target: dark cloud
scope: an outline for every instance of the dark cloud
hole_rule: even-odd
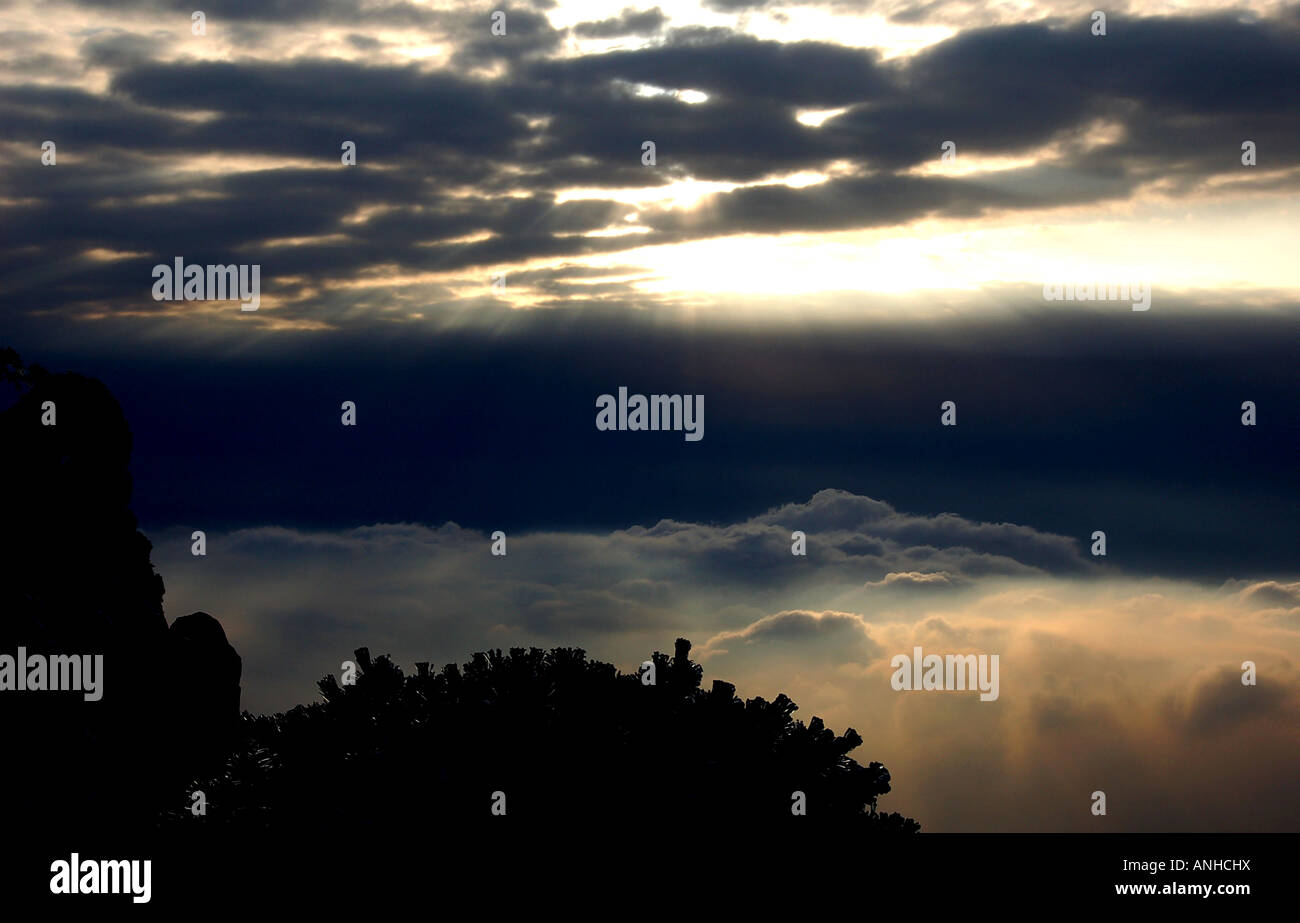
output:
[[[96,34],[81,44],[81,58],[87,65],[107,68],[113,70],[121,70],[147,62],[157,56],[162,46],[158,35],[144,35],[118,29]]]
[[[384,43],[380,40],[373,37],[358,33],[348,35],[347,40],[350,45],[355,48],[362,51],[376,51],[384,47]]]
[[[483,269],[543,257],[571,257],[740,233],[814,232],[903,225],[924,217],[974,218],[987,213],[1124,200],[1152,180],[1175,192],[1196,193],[1211,177],[1231,178],[1259,190],[1294,188],[1295,177],[1277,171],[1300,163],[1293,85],[1300,79],[1300,33],[1269,22],[1217,17],[1130,20],[1100,39],[1082,22],[970,29],[906,59],[882,62],[876,52],[824,43],[761,41],[723,29],[678,28],[652,47],[574,58],[547,58],[563,38],[539,12],[511,12],[508,36],[493,37],[487,28],[459,30],[453,58],[468,71],[303,58],[280,62],[155,60],[156,39],[118,29],[84,41],[81,60],[111,74],[107,94],[51,83],[0,87],[0,117],[15,138],[55,139],[79,166],[53,174],[33,158],[8,170],[0,184],[8,198],[0,266],[24,267],[7,285],[29,311],[134,299],[120,283],[179,250],[254,253],[260,241],[290,237],[308,242],[272,255],[282,274],[311,275],[314,286],[353,277],[380,262],[413,270]],[[574,235],[618,227],[628,208],[610,201],[556,203],[552,196],[564,186],[657,186],[682,177],[749,183],[782,173],[824,169],[834,161],[851,166],[823,184],[749,186],[709,197],[694,211],[647,206],[638,219],[650,234],[588,238]],[[1062,154],[1057,161],[986,176],[921,176],[900,172],[937,158],[939,141],[952,139],[963,152],[1026,156],[1056,142]],[[186,159],[211,153],[318,160],[320,167],[182,172]],[[149,254],[130,270],[79,263],[78,252],[99,248]],[[1237,160],[1241,139],[1256,140],[1265,170],[1244,174]],[[635,92],[637,84],[709,94],[701,104]],[[846,109],[815,128],[794,120],[803,107]],[[341,170],[337,160],[342,139],[357,143],[360,168]],[[658,144],[659,166],[646,170],[638,159],[646,138]],[[273,7],[268,15],[304,15],[323,6]],[[1104,144],[1088,131],[1102,121],[1115,124]],[[495,61],[506,69],[495,78],[471,74]],[[363,210],[376,213],[364,223],[349,220]]]
[[[1274,607],[1291,608],[1300,606],[1300,583],[1284,583],[1273,580],[1254,583],[1243,581],[1229,581],[1225,588],[1243,587],[1238,591],[1241,598],[1254,606],[1262,608]]]
[[[452,65],[465,68],[483,67],[494,62],[521,61],[558,50],[563,40],[563,32],[552,28],[548,19],[544,14],[527,10],[501,10],[506,14],[506,32],[500,35],[492,34],[489,21],[485,18],[482,28],[456,29],[453,34],[457,47],[452,59]]]
[[[426,26],[444,21],[451,9],[436,11],[418,4],[405,2],[386,2],[372,3],[361,0],[224,0],[219,7],[205,11],[210,28],[217,28],[224,22],[246,22],[283,24],[316,21],[342,22],[353,24],[360,22],[393,27],[410,26]],[[79,0],[79,5],[90,8],[133,9],[152,12],[161,17],[176,17],[188,30],[193,4],[188,0],[110,0]]]
[[[538,62],[528,67],[527,76],[565,90],[585,86],[597,91],[614,79],[662,87],[699,90],[732,100],[790,105],[828,106],[878,97],[892,89],[889,70],[880,64],[878,52],[811,41],[788,43],[760,40],[723,30],[694,27],[672,30],[663,44],[641,49]]]
[[[888,17],[891,22],[906,24],[914,24],[927,21],[935,13],[942,10],[949,5],[949,0],[930,0],[930,2],[912,3],[898,7],[891,11]]]
[[[704,0],[703,4],[705,8],[724,13],[741,12],[762,9],[770,5],[774,5],[775,0]]]
[[[597,21],[582,22],[575,25],[572,30],[579,36],[585,38],[613,38],[628,35],[651,35],[661,30],[669,19],[658,6],[650,9],[638,12],[633,8],[625,8],[619,16]]]
[[[1279,721],[1293,726],[1300,715],[1300,698],[1294,676],[1286,676],[1281,679],[1269,676],[1257,678],[1257,685],[1244,685],[1242,681],[1243,671],[1237,665],[1227,665],[1198,676],[1180,698],[1169,705],[1179,718],[1188,733],[1196,735],[1219,734],[1229,730],[1240,730],[1252,722]]]

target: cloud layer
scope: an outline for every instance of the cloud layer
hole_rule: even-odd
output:
[[[956,515],[912,516],[871,498],[831,490],[728,526],[668,521],[610,532],[539,532],[508,535],[506,556],[491,556],[489,536],[455,526],[377,525],[335,533],[264,527],[210,535],[207,558],[190,558],[183,534],[154,536],[171,617],[202,607],[220,617],[245,662],[245,707],[272,711],[312,697],[315,679],[338,668],[358,645],[391,654],[408,669],[415,660],[452,661],[486,647],[578,645],[628,671],[678,636],[691,637],[708,676],[736,682],[743,696],[791,694],[806,720],[817,714],[834,727],[854,726],[866,739],[862,756],[884,761],[896,778],[894,802],[935,829],[1067,830],[1287,829],[1300,820],[1300,803],[1289,780],[1299,768],[1300,630],[1294,584],[1244,580],[1212,590],[1168,579],[1103,579],[1072,539],[1010,524],[979,523]],[[1001,662],[1000,697],[991,703],[962,692],[894,692],[889,659],[916,646],[935,654],[997,653]],[[796,527],[808,531],[808,557],[791,556],[789,534]],[[1110,814],[1096,819],[1089,811],[1093,790],[1107,791]],[[1257,666],[1258,685],[1242,685],[1242,663]]]
[[[39,26],[8,32],[5,40],[28,56],[0,81],[0,120],[7,125],[6,170],[0,180],[0,269],[7,313],[56,312],[80,316],[167,311],[148,297],[149,268],[179,253],[202,262],[248,261],[266,266],[267,307],[245,324],[341,324],[376,315],[394,281],[419,282],[426,312],[392,311],[391,318],[442,311],[484,296],[488,271],[602,259],[647,246],[678,245],[743,234],[817,234],[905,227],[924,220],[1031,222],[1069,207],[1130,207],[1156,198],[1239,202],[1264,193],[1294,194],[1300,172],[1297,101],[1289,89],[1300,82],[1300,28],[1292,17],[1259,18],[1224,14],[1123,18],[1104,38],[1091,35],[1087,21],[1055,19],[968,29],[904,57],[827,41],[777,41],[723,26],[668,26],[657,8],[557,29],[542,11],[512,10],[507,36],[493,36],[477,7],[434,10],[402,2],[365,8],[365,29],[340,36],[328,55],[301,46],[303,23],[342,21],[359,10],[341,3],[242,4],[213,17],[208,35],[190,35],[188,14],[170,3],[141,4],[116,27],[96,29],[75,47]],[[637,42],[600,53],[566,52],[569,37],[638,36]],[[417,29],[436,55],[420,57],[383,30]],[[940,169],[939,144],[949,138],[971,169]],[[649,290],[622,279],[584,292],[596,298]],[[511,295],[545,306],[565,292],[520,286]],[[704,186],[693,207],[683,207],[671,190],[684,179]],[[1243,138],[1258,144],[1260,165],[1244,171],[1239,160]],[[60,166],[41,166],[38,145],[57,140]],[[358,167],[340,167],[341,141],[357,144]],[[646,138],[659,146],[654,170],[640,163]],[[806,110],[834,113],[814,125],[800,119]]]

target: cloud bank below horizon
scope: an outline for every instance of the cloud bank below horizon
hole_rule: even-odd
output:
[[[209,535],[208,557],[193,558],[182,533],[153,535],[170,618],[198,608],[217,614],[245,661],[244,706],[255,711],[279,710],[314,698],[314,682],[364,644],[410,670],[414,661],[457,662],[486,647],[577,646],[628,671],[678,636],[690,637],[706,676],[735,682],[742,697],[791,695],[804,721],[817,714],[838,730],[854,726],[867,741],[856,755],[885,762],[896,778],[887,808],[911,813],[932,830],[1075,830],[1290,829],[1300,822],[1300,801],[1290,784],[1300,760],[1300,580],[1232,580],[1215,589],[1171,579],[1125,576],[1090,558],[1081,542],[1016,524],[975,522],[954,514],[915,517],[869,497],[826,490],[742,521],[719,525],[668,521],[607,532],[531,532],[509,535],[506,557],[491,556],[487,535],[455,525],[381,524],[332,532],[263,527]],[[890,658],[916,646],[928,653],[999,654],[1002,695],[993,703],[961,691],[895,692],[889,685]],[[1092,790],[1106,790],[1110,814],[1098,819],[1088,812]],[[808,557],[790,555],[791,530],[808,533]],[[1258,685],[1241,685],[1241,664],[1257,664]]]

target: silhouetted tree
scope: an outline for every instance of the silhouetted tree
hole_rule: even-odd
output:
[[[878,811],[878,797],[890,791],[890,774],[879,762],[862,766],[846,755],[863,741],[853,729],[839,737],[815,717],[807,726],[791,717],[797,706],[788,698],[740,700],[729,683],[715,680],[708,692],[701,688],[702,668],[689,660],[690,641],[678,639],[673,657],[655,653],[655,686],[568,648],[477,652],[463,668],[451,663],[435,674],[423,663],[408,677],[385,656],[372,659],[367,648],[356,650],[356,684],[343,687],[331,674],[318,684],[324,701],[271,716],[243,715],[243,735],[222,775],[197,782],[208,794],[215,821],[279,829],[329,828],[344,822],[349,830],[405,828],[489,818],[494,791],[505,793],[507,816],[542,822],[548,827],[652,823],[688,817],[693,823],[742,823],[791,817],[792,792],[804,792],[809,817],[846,822],[866,830],[915,832],[920,826],[910,818]]]

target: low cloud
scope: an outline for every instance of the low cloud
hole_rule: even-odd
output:
[[[1295,586],[1284,580],[1239,581],[1222,591],[1169,579],[1127,578],[1087,566],[1070,540],[1012,523],[980,523],[955,514],[913,516],[873,498],[830,490],[729,525],[668,521],[606,532],[522,532],[507,535],[507,556],[492,556],[488,534],[456,525],[382,524],[338,531],[256,528],[209,535],[207,557],[190,557],[186,531],[155,533],[155,559],[166,581],[169,618],[202,608],[219,616],[245,663],[244,706],[257,712],[282,709],[314,697],[314,682],[363,644],[409,668],[415,660],[458,661],[485,647],[578,645],[628,671],[679,636],[691,638],[708,679],[726,679],[745,697],[790,694],[805,721],[817,714],[838,731],[851,726],[866,738],[860,756],[885,762],[896,780],[888,807],[919,817],[930,830],[1076,830],[1293,829],[1300,819],[1293,778],[1300,769],[1300,634],[1268,608]],[[890,658],[920,646],[926,654],[998,654],[1001,695],[991,703],[965,692],[894,692]],[[789,532],[797,524],[809,533],[806,559],[790,554]],[[1106,790],[1111,813],[1103,819],[1090,815],[1090,792]],[[1258,685],[1242,686],[1241,662],[1257,664]],[[1207,795],[1248,790],[1252,805]]]
[[[935,595],[893,613],[791,612],[762,615],[746,626],[718,633],[704,643],[706,673],[733,681],[743,695],[787,693],[798,703],[803,721],[816,714],[836,729],[851,726],[865,737],[862,756],[883,761],[896,779],[890,807],[915,813],[931,830],[1079,831],[1290,830],[1300,821],[1300,804],[1292,780],[1300,765],[1300,638],[1276,625],[1268,614],[1196,586],[1149,580],[1085,581],[1039,577],[977,592],[959,602]],[[894,691],[890,684],[892,656],[912,653],[917,646],[927,655],[999,655],[1001,695],[992,703],[969,691]],[[827,658],[826,647],[860,632],[870,635],[870,655]],[[1098,789],[1108,793],[1108,815],[1092,816],[1090,794]],[[1256,685],[1243,684],[1243,661],[1256,664]]]
[[[944,586],[952,586],[961,582],[959,578],[945,572],[891,572],[881,580],[867,582],[866,587],[913,586],[932,588]]]

